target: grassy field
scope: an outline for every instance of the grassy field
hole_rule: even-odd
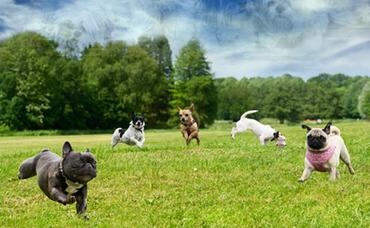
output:
[[[217,227],[221,226],[286,227],[370,227],[370,122],[356,121],[337,124],[341,131],[351,155],[356,174],[351,176],[342,162],[340,166],[341,179],[335,182],[328,182],[328,174],[315,172],[309,180],[303,184],[297,182],[303,170],[305,131],[298,126],[279,125],[275,127],[287,136],[288,146],[282,150],[276,148],[272,143],[264,147],[259,145],[254,135],[250,132],[238,135],[236,140],[232,141],[229,134],[231,126],[227,124],[214,128],[201,131],[201,145],[196,147],[195,142],[187,148],[178,130],[157,130],[147,131],[145,148],[141,149],[121,144],[113,150],[110,147],[110,135],[16,136],[0,137],[0,198],[1,202],[0,227],[58,227],[75,226],[128,227],[175,226],[196,227],[203,226]],[[18,166],[25,159],[36,154],[46,146],[60,155],[62,143],[66,140],[70,141],[75,150],[91,149],[98,161],[98,177],[89,183],[88,208],[89,221],[85,221],[75,215],[75,205],[64,206],[48,199],[38,188],[35,177],[20,181],[16,178]]]

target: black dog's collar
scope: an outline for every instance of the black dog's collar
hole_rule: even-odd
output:
[[[77,185],[82,185],[81,183],[72,181],[65,176],[63,169],[63,163],[62,165],[63,160],[59,162],[58,168],[59,172],[65,180],[67,185],[68,185],[68,186],[72,184]]]
[[[59,173],[66,179],[67,179],[65,175],[64,176],[62,161],[60,161],[58,167]]]

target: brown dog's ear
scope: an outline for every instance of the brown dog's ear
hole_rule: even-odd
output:
[[[73,151],[71,144],[67,141],[66,141],[63,146],[63,156],[61,157],[65,158],[71,151]]]
[[[179,107],[177,107],[178,111],[180,112],[182,109]]]
[[[303,129],[307,129],[307,131],[308,133],[311,129],[312,128],[306,125],[301,125]]]
[[[327,123],[327,124],[323,129],[323,130],[326,134],[330,134],[330,127],[332,124],[332,122],[331,122]]]
[[[195,112],[194,111],[195,107],[194,109],[194,104],[192,103],[189,109],[191,112]]]

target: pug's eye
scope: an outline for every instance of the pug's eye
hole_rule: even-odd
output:
[[[186,117],[188,117],[188,114],[185,114]]]

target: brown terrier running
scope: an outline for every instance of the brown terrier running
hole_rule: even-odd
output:
[[[189,144],[194,137],[197,141],[198,146],[200,142],[199,135],[199,131],[197,123],[194,119],[192,115],[192,112],[194,112],[194,104],[191,104],[190,108],[188,109],[182,109],[178,107],[180,123],[181,132],[186,141],[186,144],[189,145]]]

